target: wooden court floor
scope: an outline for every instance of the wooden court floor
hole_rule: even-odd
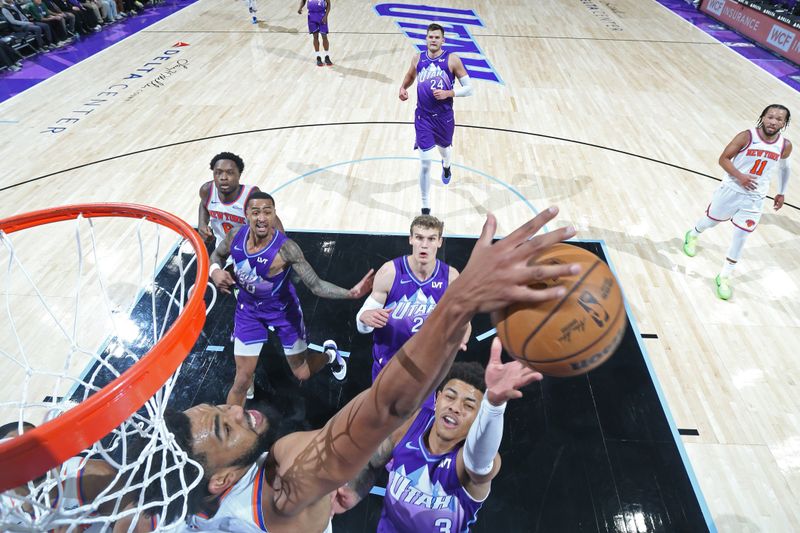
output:
[[[455,3],[430,0],[425,5],[474,11],[483,25],[465,23],[476,45],[502,83],[474,79],[475,96],[457,100],[453,182],[446,188],[434,179],[432,212],[445,220],[446,234],[477,235],[486,212],[497,213],[502,235],[550,203],[561,206],[560,224],[576,224],[583,239],[604,239],[640,330],[652,336],[644,341],[677,427],[698,431],[682,439],[716,526],[721,531],[800,531],[800,363],[793,349],[800,338],[800,218],[796,162],[784,210],[764,214],[760,228],[749,238],[734,283],[734,299],[724,303],[715,297],[712,284],[732,235],[725,224],[703,235],[701,253],[690,261],[680,250],[683,234],[703,212],[722,172],[715,163],[723,147],[738,132],[753,125],[763,106],[780,102],[800,115],[799,94],[650,0],[531,0],[499,3],[473,0]],[[373,3],[337,0],[330,15],[332,68],[316,68],[304,21],[295,3],[259,0],[259,25],[251,25],[242,0],[200,0],[180,12],[1,104],[0,113],[11,121],[0,125],[0,216],[67,203],[117,201],[144,203],[166,209],[196,224],[198,187],[209,178],[208,161],[218,151],[233,151],[245,159],[244,181],[276,194],[279,214],[288,229],[384,232],[403,232],[419,208],[418,165],[413,152],[413,101],[399,102],[396,91],[415,50],[399,24],[419,23],[408,10],[382,17]],[[55,273],[44,288],[49,297],[67,297]],[[57,250],[61,244],[42,237],[41,245]],[[800,138],[793,123],[785,135]]]

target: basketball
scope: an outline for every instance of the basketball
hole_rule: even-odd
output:
[[[562,298],[536,303],[518,303],[494,314],[492,318],[504,347],[509,354],[545,375],[559,377],[567,377],[583,374],[601,365],[615,352],[625,333],[627,320],[621,292],[616,279],[605,262],[591,252],[570,244],[559,243],[536,259],[537,264],[557,264],[578,263],[582,266],[579,274],[537,283],[536,288],[561,285],[568,291]]]

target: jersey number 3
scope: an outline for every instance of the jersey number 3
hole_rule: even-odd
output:
[[[450,533],[452,524],[451,520],[446,518],[438,518],[434,523],[434,527],[438,527],[438,533]]]

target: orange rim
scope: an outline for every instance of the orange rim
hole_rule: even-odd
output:
[[[0,444],[0,470],[3,474],[0,483],[0,492],[16,487],[36,478],[87,448],[107,435],[152,397],[190,352],[205,322],[204,290],[194,290],[184,309],[159,342],[146,354],[120,376],[75,407],[54,419],[11,440]],[[197,256],[197,271],[194,287],[203,287],[206,283],[209,261],[205,246],[198,233],[183,220],[165,211],[143,205],[120,203],[72,205],[37,211],[0,220],[0,229],[8,234],[28,228],[56,222],[74,219],[81,215],[87,218],[112,217],[143,218],[171,229],[185,238],[190,242]]]

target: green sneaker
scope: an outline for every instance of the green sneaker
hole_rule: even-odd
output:
[[[691,235],[691,230],[686,232],[684,241],[683,250],[686,255],[690,257],[694,257],[697,252],[696,248],[698,237]]]
[[[718,275],[715,280],[716,284],[716,288],[717,296],[723,300],[727,300],[731,298],[732,294],[732,290],[729,284],[729,279],[725,277]]]

